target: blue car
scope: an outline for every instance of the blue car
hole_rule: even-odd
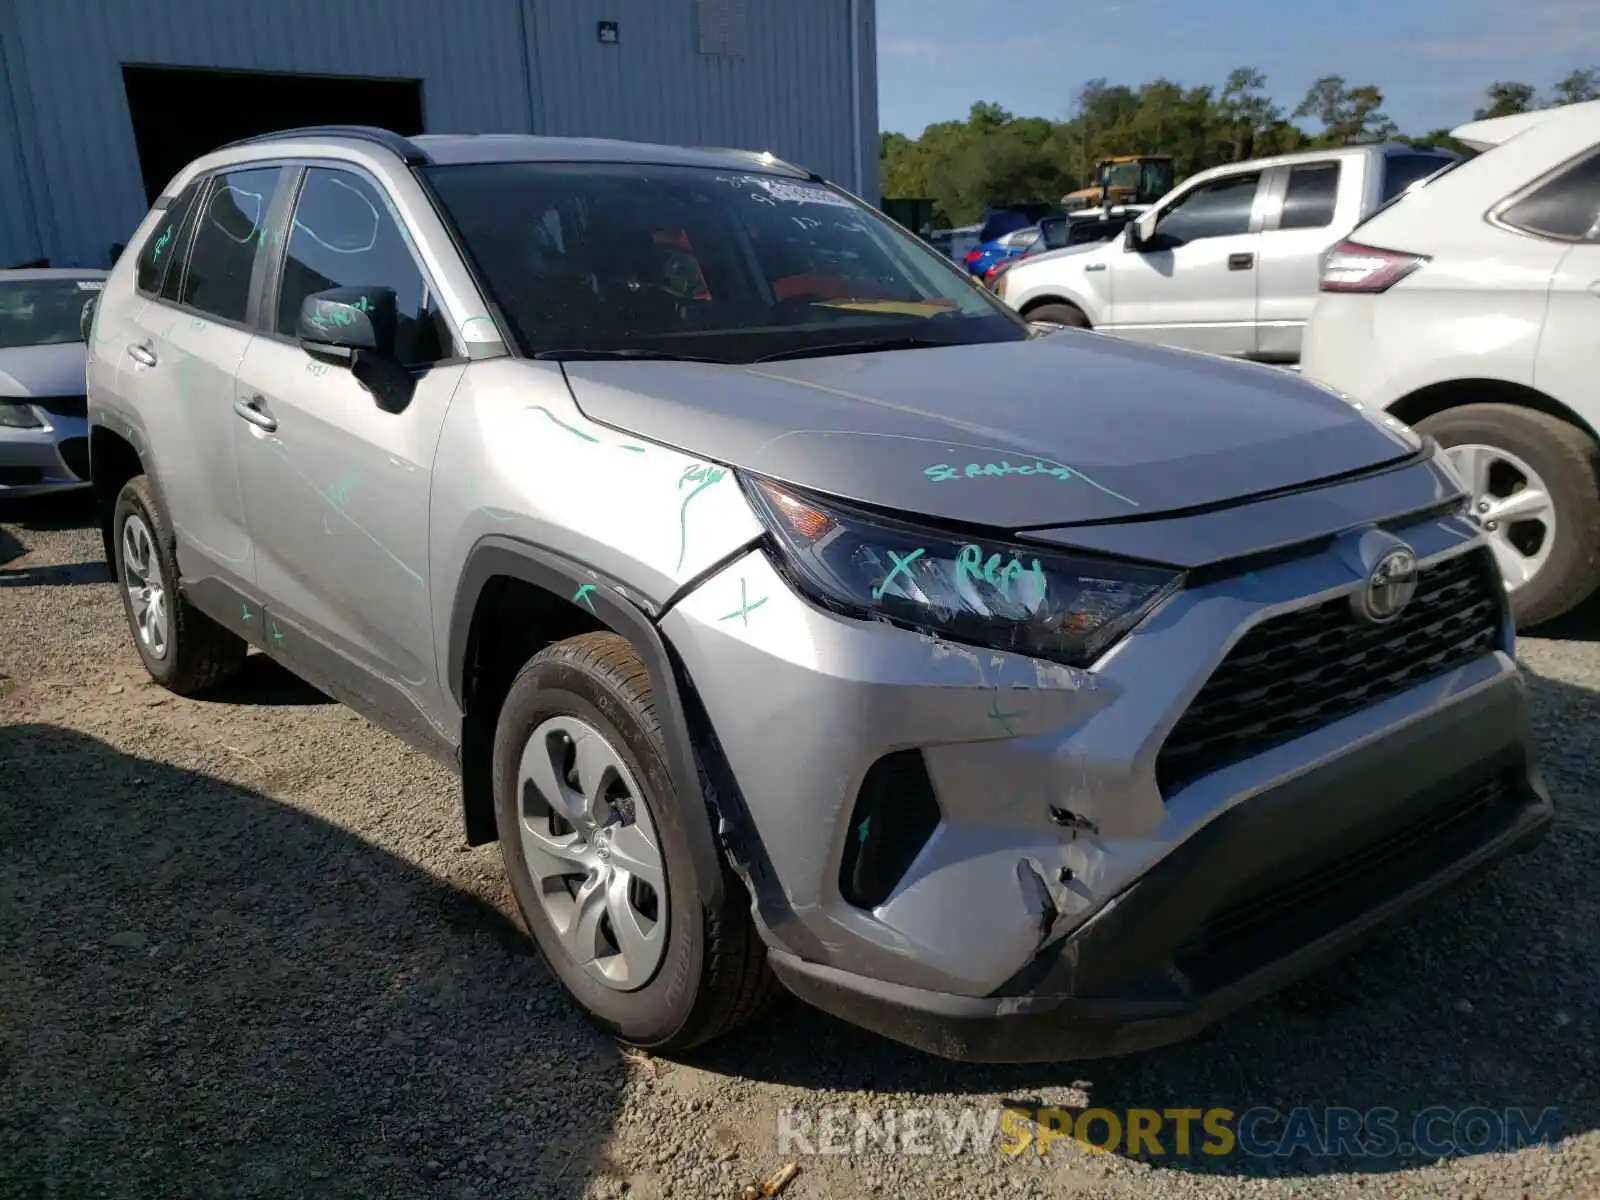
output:
[[[966,256],[965,264],[970,273],[985,280],[997,266],[1020,255],[1040,240],[1041,233],[1037,224],[1019,228],[979,245]]]

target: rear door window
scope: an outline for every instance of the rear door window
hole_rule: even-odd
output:
[[[1600,152],[1591,152],[1588,157],[1549,180],[1498,214],[1501,222],[1528,233],[1565,240],[1600,241]]]
[[[170,268],[180,258],[187,233],[187,219],[207,181],[203,177],[192,182],[177,196],[171,200],[141,251],[136,262],[135,281],[137,291],[148,296],[160,294],[169,275],[177,275]]]
[[[240,324],[246,321],[253,269],[263,234],[267,214],[283,171],[280,166],[229,171],[216,176],[202,204],[179,294],[179,302],[223,321]]]
[[[1413,184],[1450,165],[1455,160],[1443,155],[1404,153],[1385,156],[1384,161],[1384,175],[1381,202],[1387,203]]]
[[[1295,166],[1290,169],[1278,229],[1283,230],[1322,228],[1330,225],[1334,218],[1340,170],[1339,162],[1334,161]]]

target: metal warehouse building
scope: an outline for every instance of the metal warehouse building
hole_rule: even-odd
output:
[[[401,132],[533,132],[770,150],[877,202],[875,0],[22,0],[0,0],[0,264],[107,265],[113,244],[124,243],[164,184],[190,159],[229,140],[278,128],[325,123],[375,124]]]

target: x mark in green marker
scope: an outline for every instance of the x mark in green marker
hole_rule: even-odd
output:
[[[881,599],[885,592],[898,575],[904,574],[909,582],[912,578],[911,564],[925,553],[924,548],[919,548],[902,558],[892,550],[888,552],[894,565],[882,581],[871,590],[873,600]]]

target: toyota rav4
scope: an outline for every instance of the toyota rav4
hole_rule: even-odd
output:
[[[1458,480],[1433,446],[1399,422],[1278,370],[1029,325],[907,232],[815,175],[763,154],[519,136],[398,136],[360,128],[318,128],[251,139],[199,158],[166,187],[107,281],[93,318],[88,379],[93,483],[136,647],[154,680],[185,696],[216,685],[254,648],[459,769],[467,841],[499,844],[522,917],[565,989],[594,1019],[635,1045],[682,1050],[749,1020],[780,983],[819,1007],[938,1055],[994,1060],[1096,1056],[1174,1040],[1347,947],[1378,922],[1538,838],[1552,813],[1533,762],[1505,592]]]

